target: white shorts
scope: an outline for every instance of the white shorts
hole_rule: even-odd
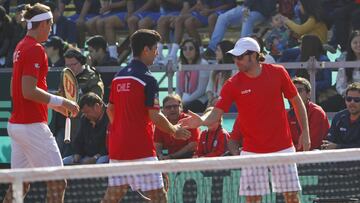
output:
[[[144,191],[154,190],[159,189],[164,187],[163,179],[161,173],[153,173],[149,174],[129,175],[120,176],[116,176],[110,177],[109,178],[108,182],[109,186],[114,186],[129,185],[133,191],[139,190]],[[132,160],[130,161],[151,161],[158,160],[157,157],[149,157],[145,158]],[[110,163],[117,163],[126,162],[124,161],[110,159]]]
[[[301,186],[299,180],[296,164],[285,164],[283,165],[278,165],[266,167],[267,166],[251,167],[243,167],[241,170],[240,184],[239,195],[250,196],[258,196],[268,194],[270,193],[269,184],[269,171],[270,171],[272,186],[272,191],[280,193],[286,192],[297,191],[301,191]],[[295,152],[294,146],[274,153],[278,153]],[[252,155],[257,153],[242,151],[240,155]]]
[[[43,123],[21,124],[14,124],[9,122],[7,128],[8,133],[11,138],[11,168],[25,168],[38,167],[59,166],[63,166],[62,159],[56,142],[54,137],[47,124]]]

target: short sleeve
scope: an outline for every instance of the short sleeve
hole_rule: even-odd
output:
[[[37,78],[38,78],[41,71],[48,68],[46,63],[45,62],[45,54],[44,49],[40,46],[34,46],[29,52],[25,52],[21,55],[23,62],[21,65],[23,66],[23,75],[33,76]]]
[[[215,107],[221,109],[225,112],[228,112],[234,100],[233,93],[232,95],[232,90],[233,86],[231,81],[228,80],[224,85],[221,90],[220,95],[216,104]]]
[[[154,79],[156,78],[152,78],[146,83],[145,88],[145,106],[149,108],[154,108],[158,109],[160,108],[159,101],[159,88],[156,80]]]
[[[288,73],[285,69],[284,67],[280,66],[278,70],[279,70],[281,79],[281,88],[283,93],[285,97],[285,98],[290,99],[296,96],[297,94],[297,90],[290,77]]]

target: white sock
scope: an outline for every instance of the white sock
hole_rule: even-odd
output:
[[[110,57],[115,58],[117,59],[118,57],[117,46],[115,45],[109,45],[108,48]]]

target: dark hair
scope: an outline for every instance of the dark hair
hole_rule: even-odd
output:
[[[50,8],[44,4],[36,3],[36,4],[32,6],[28,4],[27,5],[26,4],[24,10],[25,8],[24,18],[27,20],[29,20],[36,15],[49,12],[50,10]],[[32,24],[32,29],[36,29],[42,21],[38,21],[40,22],[31,22]],[[49,22],[51,19],[46,20]]]
[[[356,56],[354,52],[351,47],[351,43],[354,38],[360,36],[360,30],[355,30],[350,34],[347,48],[346,61],[352,61],[357,60]],[[345,71],[346,78],[348,83],[352,82],[353,80],[353,74],[354,68],[346,68]]]
[[[189,42],[193,44],[195,49],[195,55],[194,62],[196,63],[201,60],[200,53],[200,45],[198,41],[192,38],[187,38],[189,39],[185,39],[181,44],[180,54],[180,58],[181,64],[189,64],[189,63],[185,57],[182,49],[185,44]]]
[[[311,85],[309,81],[305,78],[301,77],[294,77],[292,80],[293,83],[295,84],[299,84],[304,85],[306,91],[308,94],[311,90]]]
[[[0,21],[2,24],[0,26],[0,35],[1,37],[5,37],[12,38],[13,34],[13,29],[11,23],[12,19],[11,18],[6,12],[5,8],[4,7],[0,5]]]
[[[64,58],[74,58],[82,64],[80,65],[85,65],[86,63],[86,58],[80,51],[80,50],[73,48],[69,49],[64,53]]]
[[[306,19],[310,17],[310,16],[314,17],[317,22],[324,22],[323,10],[322,8],[321,1],[319,0],[300,0],[301,3],[304,9]]]
[[[257,60],[260,62],[264,62],[265,60],[265,52],[264,48],[265,44],[261,37],[257,36],[256,34],[252,34],[251,36],[250,34],[250,37],[256,40],[259,45],[260,49],[260,53],[257,53]]]
[[[85,94],[81,97],[79,104],[80,109],[81,109],[86,105],[90,107],[92,107],[96,104],[103,105],[104,103],[102,99],[96,94],[92,92],[89,92]]]
[[[182,101],[181,97],[177,94],[171,94],[167,95],[166,97],[164,97],[163,101],[163,105],[164,107],[165,103],[172,99],[178,101],[181,107],[182,105]]]
[[[54,13],[55,10],[59,8],[57,7],[56,3],[49,1],[47,1],[43,3],[45,5],[49,7],[52,13]]]
[[[160,35],[157,31],[153,30],[145,29],[140,29],[131,35],[130,40],[131,47],[133,54],[134,57],[136,57],[140,56],[145,47],[151,48],[155,45],[161,40],[161,36]]]
[[[302,38],[301,46],[300,61],[304,62],[308,61],[311,56],[314,56],[316,60],[320,61],[320,56],[325,54],[321,41],[317,36],[313,35],[304,35]],[[307,70],[302,68],[296,70],[295,75],[301,77],[305,78],[309,80],[310,76]]]
[[[100,35],[96,35],[92,37],[91,37],[86,41],[86,45],[91,47],[95,49],[96,51],[100,49],[103,49],[105,53],[106,52],[107,44],[107,43],[104,37]]]
[[[62,57],[67,49],[69,48],[69,44],[66,42],[61,38],[57,36],[52,36],[45,42],[44,46],[47,47],[53,47],[55,49],[59,50],[59,56]]]
[[[354,82],[350,84],[349,84],[346,90],[346,94],[344,95],[347,95],[349,91],[356,91],[360,92],[360,83],[358,82]]]
[[[224,58],[220,61],[217,62],[220,64],[231,64],[233,63],[233,59],[232,55],[227,53],[230,50],[234,47],[234,43],[228,40],[223,40],[216,45],[220,47],[223,57]],[[224,74],[224,78],[226,78],[227,79],[231,77],[232,71],[230,70],[213,70],[211,76],[212,81],[215,81],[215,78],[217,74],[221,72]]]

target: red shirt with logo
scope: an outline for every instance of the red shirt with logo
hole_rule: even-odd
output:
[[[109,102],[114,105],[114,116],[110,134],[109,137],[109,155],[110,159],[121,160],[130,160],[156,156],[155,146],[153,140],[154,131],[155,127],[149,116],[149,109],[160,109],[159,105],[158,94],[159,89],[156,80],[151,73],[145,64],[138,60],[133,60],[128,66],[119,71],[112,82]]]
[[[262,64],[262,69],[260,75],[254,78],[249,77],[242,72],[240,72],[228,80],[223,87],[218,101],[216,107],[221,109],[227,112],[231,106],[232,102],[235,102],[238,110],[239,128],[243,138],[243,150],[256,153],[269,153],[279,151],[293,146],[287,118],[287,113],[285,109],[283,96],[289,99],[297,95],[297,91],[288,74],[283,66],[270,64]]]
[[[157,143],[161,143],[164,149],[167,149],[169,154],[172,154],[178,151],[188,144],[192,142],[196,142],[197,144],[199,141],[200,135],[200,131],[198,128],[194,129],[188,129],[191,133],[191,137],[186,140],[176,139],[173,137],[157,128],[156,127],[154,137],[154,141]],[[179,120],[183,118],[189,117],[185,114],[183,113],[179,115]]]
[[[17,45],[13,55],[12,89],[12,95],[13,107],[11,116],[9,120],[10,123],[25,124],[43,122],[48,122],[48,113],[47,104],[44,104],[25,99],[22,93],[22,76],[31,76],[37,79],[37,83],[36,86],[42,90],[47,91],[47,85],[46,78],[48,71],[48,59],[43,46],[39,43],[33,38],[29,36],[25,36]]]
[[[227,148],[227,144],[229,137],[229,133],[224,129],[220,126],[215,130],[213,131],[206,130],[201,133],[198,147],[197,154],[200,157],[214,157],[221,156],[226,152]]]

